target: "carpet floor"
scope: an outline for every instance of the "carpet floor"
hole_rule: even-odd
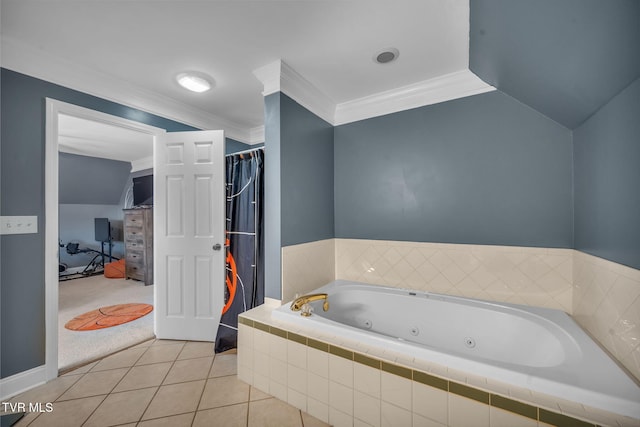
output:
[[[145,286],[142,282],[120,279],[108,279],[101,275],[84,278],[59,282],[59,289],[58,338],[59,342],[58,366],[60,371],[65,371],[71,368],[82,365],[154,337],[153,328],[154,312],[133,321],[113,327],[91,331],[72,331],[65,328],[65,323],[77,316],[100,307],[118,304],[137,303],[153,304],[153,286]]]

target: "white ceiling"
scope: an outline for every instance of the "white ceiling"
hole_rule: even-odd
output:
[[[79,155],[109,159],[128,162],[138,162],[153,158],[153,139],[151,135],[124,128],[76,117],[60,114],[58,124],[58,143],[59,151]]]
[[[213,124],[225,128],[228,136],[249,143],[260,142],[260,129],[263,124],[263,85],[252,72],[278,60],[283,61],[338,107],[376,94],[387,93],[468,69],[469,29],[469,0],[307,0],[129,1],[1,0],[2,66],[200,127]],[[184,69],[205,72],[216,80],[214,89],[203,94],[190,93],[178,86],[173,77]],[[401,53],[396,61],[383,65],[373,62],[373,55],[388,47],[397,48]]]

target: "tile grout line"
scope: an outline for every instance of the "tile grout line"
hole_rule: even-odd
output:
[[[153,345],[149,345],[140,355],[127,370],[127,371],[105,396],[103,399],[94,409],[84,421],[81,425],[85,425],[87,422],[99,408],[113,392],[122,381],[131,371],[136,364],[147,352]],[[93,371],[91,370],[99,365],[99,361],[95,366],[90,369],[85,375]],[[114,354],[122,353],[132,348],[131,347]],[[115,368],[110,370],[120,369],[119,368]],[[101,371],[95,371],[98,372],[103,372]],[[107,359],[104,358],[100,360]],[[155,397],[155,392],[154,395]],[[145,410],[146,412],[146,407]],[[144,410],[143,413],[144,415]]]
[[[484,403],[484,399],[479,401],[487,406],[505,410],[515,415],[524,416],[517,412],[497,406],[491,405],[491,393],[513,403],[524,405],[535,409],[537,417],[536,421],[543,422],[540,418],[540,414],[545,412],[575,421],[587,425],[595,427],[597,424],[583,420],[574,416],[566,415],[560,412],[545,409],[533,404],[522,402],[511,397],[503,396],[497,393],[489,392],[468,384],[464,384],[424,372],[417,369],[409,368],[399,365],[394,362],[387,362],[356,351],[348,350],[340,346],[335,345],[302,335],[292,331],[285,330],[279,327],[251,319],[240,317],[238,322],[253,328],[273,335],[280,336],[284,332],[287,339],[299,343],[298,338],[304,338],[307,347],[312,348],[316,347],[309,345],[309,340],[320,342],[327,345],[327,353],[355,361],[355,355],[358,354],[363,357],[378,360],[381,364],[381,372],[385,371],[384,364],[410,371],[412,382],[415,373],[417,372],[428,377],[436,378],[442,381],[446,381],[446,391],[467,398],[478,400],[466,394],[461,394],[459,391],[469,389],[486,395],[488,402]],[[399,375],[397,372],[387,371],[392,374]],[[454,386],[454,391],[450,391],[452,383]],[[346,353],[351,353],[351,357],[349,358]],[[289,338],[290,333],[294,339]],[[358,363],[365,364],[361,361],[357,361]],[[330,351],[335,348],[334,352]],[[325,350],[317,349],[321,351]]]
[[[208,370],[206,378],[204,380],[204,384],[198,400],[194,414],[194,418],[192,420],[192,425],[195,420],[195,418],[197,414],[200,409],[200,404],[201,406],[203,396],[208,384],[209,380],[209,376],[213,367],[213,364],[215,360],[215,354],[213,358],[212,357],[211,365]]]
[[[176,356],[176,357],[171,363],[171,365],[162,379],[155,392],[144,409],[136,422],[136,424],[140,423],[146,412],[148,411],[149,407],[157,395],[164,382],[169,374],[169,373],[175,364],[175,362],[179,356],[179,355],[183,350],[186,342],[182,342],[182,347]],[[146,354],[146,350],[143,354]],[[164,363],[163,361],[158,363]],[[145,365],[140,365],[143,366]]]

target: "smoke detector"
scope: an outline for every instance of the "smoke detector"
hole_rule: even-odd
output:
[[[381,64],[386,64],[390,63],[394,61],[398,58],[399,54],[398,49],[394,48],[387,48],[380,51],[375,54],[373,58],[374,62]]]

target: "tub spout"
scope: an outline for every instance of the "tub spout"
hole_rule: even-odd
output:
[[[302,310],[305,305],[313,301],[320,300],[324,299],[323,308],[324,311],[328,311],[329,307],[328,296],[326,293],[320,293],[318,294],[311,294],[302,296],[297,298],[292,302],[290,307],[292,311],[298,311]],[[303,310],[301,314],[305,316],[309,316],[311,314],[309,310]]]

